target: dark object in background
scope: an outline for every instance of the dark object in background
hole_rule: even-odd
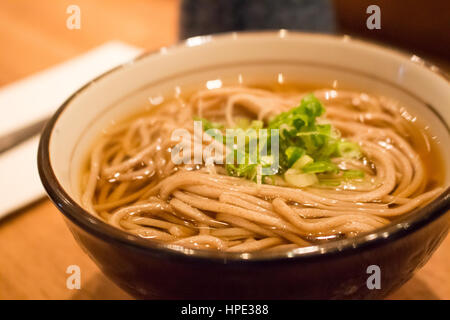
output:
[[[340,32],[347,33],[392,44],[396,46],[401,46],[408,50],[420,55],[424,54],[428,55],[431,54],[438,55],[443,58],[448,62],[450,61],[450,0],[434,0],[430,1],[420,0],[334,0],[334,7],[336,11],[336,17]],[[370,5],[379,5],[381,13],[381,29],[377,30],[370,30],[366,28],[366,19],[370,15],[366,13],[366,8]]]
[[[249,30],[276,29],[293,29],[316,32],[332,33],[336,30],[335,25],[334,11],[330,0],[213,0],[183,0],[181,6],[179,39],[183,39],[193,36],[223,32]]]
[[[435,0],[431,1],[417,0],[246,0],[182,0],[180,18],[179,39],[197,35],[231,31],[270,29],[277,29],[281,28],[307,31],[331,33],[336,31],[375,40],[402,47],[419,55],[438,55],[448,63],[450,59],[450,0]],[[381,10],[381,29],[369,30],[366,26],[366,21],[369,15],[365,11],[369,5],[378,5]]]

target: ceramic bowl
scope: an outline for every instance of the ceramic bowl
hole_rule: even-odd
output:
[[[69,228],[80,245],[106,275],[122,288],[138,298],[194,299],[198,298],[303,299],[382,298],[408,280],[418,268],[424,265],[449,230],[450,174],[450,85],[447,76],[418,57],[347,37],[299,33],[281,30],[272,32],[250,33],[235,33],[191,38],[175,46],[144,55],[99,77],[79,90],[62,105],[47,125],[40,141],[38,160],[40,175],[49,196],[63,214]],[[190,249],[178,250],[118,230],[93,216],[80,206],[80,170],[89,148],[102,129],[113,122],[144,108],[150,108],[169,95],[178,94],[201,86],[214,87],[226,84],[254,84],[262,81],[321,83],[329,87],[354,89],[392,97],[404,104],[412,114],[417,115],[440,144],[445,166],[445,192],[429,204],[374,232],[356,237],[290,251],[243,254],[210,252]],[[382,288],[368,288],[367,283],[373,265],[379,267]]]

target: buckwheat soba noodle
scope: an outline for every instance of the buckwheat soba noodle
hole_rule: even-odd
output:
[[[426,204],[443,191],[441,180],[429,167],[440,165],[433,142],[406,109],[393,100],[360,92],[324,89],[307,92],[296,90],[278,90],[268,87],[247,87],[241,86],[197,91],[188,96],[175,98],[149,112],[140,114],[108,128],[90,152],[82,178],[82,206],[113,226],[144,238],[184,247],[232,252],[249,252],[263,250],[287,250],[365,233],[389,224],[392,220]],[[258,143],[259,152],[266,146],[266,154],[256,154],[252,161],[251,141]],[[185,162],[177,163],[173,158],[174,151],[179,151]],[[214,147],[215,152],[206,158],[205,149]],[[181,129],[186,133],[182,137],[173,134]],[[200,162],[193,155],[200,147]],[[233,154],[231,162],[226,159],[227,154]],[[244,137],[239,146],[239,134]],[[277,150],[270,149],[276,144]]]

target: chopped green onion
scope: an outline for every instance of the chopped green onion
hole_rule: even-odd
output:
[[[284,177],[286,182],[291,185],[300,188],[309,186],[318,183],[318,181],[317,176],[313,173],[302,173],[296,169],[290,169],[285,172]]]
[[[255,129],[255,130],[258,129],[262,129],[264,125],[264,122],[259,120],[253,120],[250,124],[250,128]]]
[[[349,159],[360,159],[362,155],[359,144],[342,139],[339,131],[324,119],[319,118],[325,113],[325,109],[320,102],[312,93],[304,97],[298,106],[281,113],[270,120],[267,126],[268,134],[266,141],[259,141],[258,131],[264,128],[264,121],[244,119],[236,119],[233,136],[222,135],[223,144],[231,138],[235,145],[233,152],[237,161],[233,164],[227,164],[226,168],[229,175],[245,178],[251,180],[264,181],[264,177],[258,177],[257,168],[268,168],[278,161],[278,168],[273,168],[273,174],[284,175],[285,181],[298,187],[311,185],[316,183],[338,185],[345,179],[360,179],[364,176],[364,172],[357,170],[340,170],[331,160],[336,157],[341,157]],[[278,129],[279,145],[279,159],[274,159],[274,155],[269,154],[264,156],[259,154],[255,157],[250,157],[249,153],[253,151],[255,140],[257,146],[264,145],[264,150],[270,150],[272,129]],[[201,118],[204,129],[224,129],[223,125],[209,121]],[[250,163],[250,159],[254,160],[255,163]]]
[[[305,150],[302,148],[294,146],[291,146],[286,149],[285,154],[287,157],[288,163],[288,167],[292,167],[293,164],[300,158],[305,154]]]
[[[296,161],[292,167],[292,168],[297,169],[302,169],[306,166],[313,163],[314,161],[314,159],[307,155],[303,155],[301,158]]]
[[[236,120],[236,123],[235,128],[238,128],[246,130],[247,129],[253,129],[257,130],[258,129],[262,129],[264,125],[264,122],[259,120],[254,120],[250,121],[249,119],[245,118],[240,118]]]
[[[306,173],[321,173],[330,172],[335,173],[339,172],[339,171],[338,167],[334,164],[328,161],[316,161],[318,162],[314,162],[307,165],[302,168],[302,171]]]
[[[197,121],[201,121],[203,126],[203,130],[206,131],[210,129],[218,129],[220,130],[224,128],[224,127],[222,124],[210,121],[204,118],[194,117],[194,120]]]
[[[267,155],[269,156],[261,156],[260,162],[263,167],[270,166],[274,163],[274,157],[271,155]]]
[[[342,140],[344,141],[339,142],[338,147],[338,155],[345,158],[352,159],[357,159],[361,158],[361,152],[360,147],[357,143],[346,141]]]
[[[364,171],[360,170],[355,170],[351,169],[353,170],[347,170],[343,171],[343,177],[349,179],[359,179],[364,178],[365,174]]]

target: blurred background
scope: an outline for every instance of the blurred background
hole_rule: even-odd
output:
[[[0,95],[5,95],[6,86],[33,74],[70,59],[111,40],[119,40],[129,45],[147,50],[153,50],[174,44],[185,37],[218,32],[283,28],[325,33],[348,34],[404,50],[426,58],[448,72],[450,68],[450,1],[445,0],[264,0],[81,0],[0,0]],[[130,297],[105,278],[94,264],[75,243],[57,210],[48,200],[41,200],[14,212],[0,221],[0,299],[104,299],[128,298]],[[450,260],[450,242],[448,237],[428,264],[411,280],[389,298],[396,299],[450,299],[450,279],[448,275],[448,264]],[[79,264],[83,273],[83,290],[70,291],[65,287],[66,267],[71,264]],[[369,5],[378,5],[381,13],[381,29],[367,29],[366,20],[371,15],[365,12]],[[76,5],[80,10],[80,28],[71,29],[67,27],[67,19],[71,14],[66,11],[70,5]],[[12,112],[7,99],[1,100],[0,107],[5,118]],[[26,105],[24,110],[30,110],[34,105]],[[19,181],[25,186],[28,181]]]
[[[450,58],[450,1],[444,0],[324,0],[274,0],[232,0],[222,1],[196,0],[184,1],[184,13],[189,15],[181,18],[185,22],[179,23],[181,0],[131,0],[126,2],[119,0],[39,0],[1,0],[0,5],[0,86],[36,71],[74,56],[110,39],[119,39],[131,44],[150,50],[175,43],[179,37],[178,24],[188,27],[180,32],[180,36],[202,30],[206,33],[246,28],[302,28],[309,30],[343,33],[359,36],[401,47],[418,54],[433,57],[445,64]],[[78,5],[81,10],[81,27],[78,31],[66,29],[66,8],[72,4]],[[374,3],[381,8],[381,29],[367,30],[366,25],[366,8]],[[242,12],[230,17],[238,2],[246,3]],[[255,4],[262,3],[262,12],[251,12]],[[309,8],[312,18],[302,12],[302,7]],[[297,16],[307,16],[307,22],[301,22]],[[199,13],[191,10],[196,7],[204,8]],[[259,17],[258,21],[251,21],[255,16]],[[219,3],[225,4],[225,9],[220,7]],[[239,22],[248,19],[247,24]],[[197,19],[197,24],[191,20]],[[194,25],[189,28],[189,22]]]

